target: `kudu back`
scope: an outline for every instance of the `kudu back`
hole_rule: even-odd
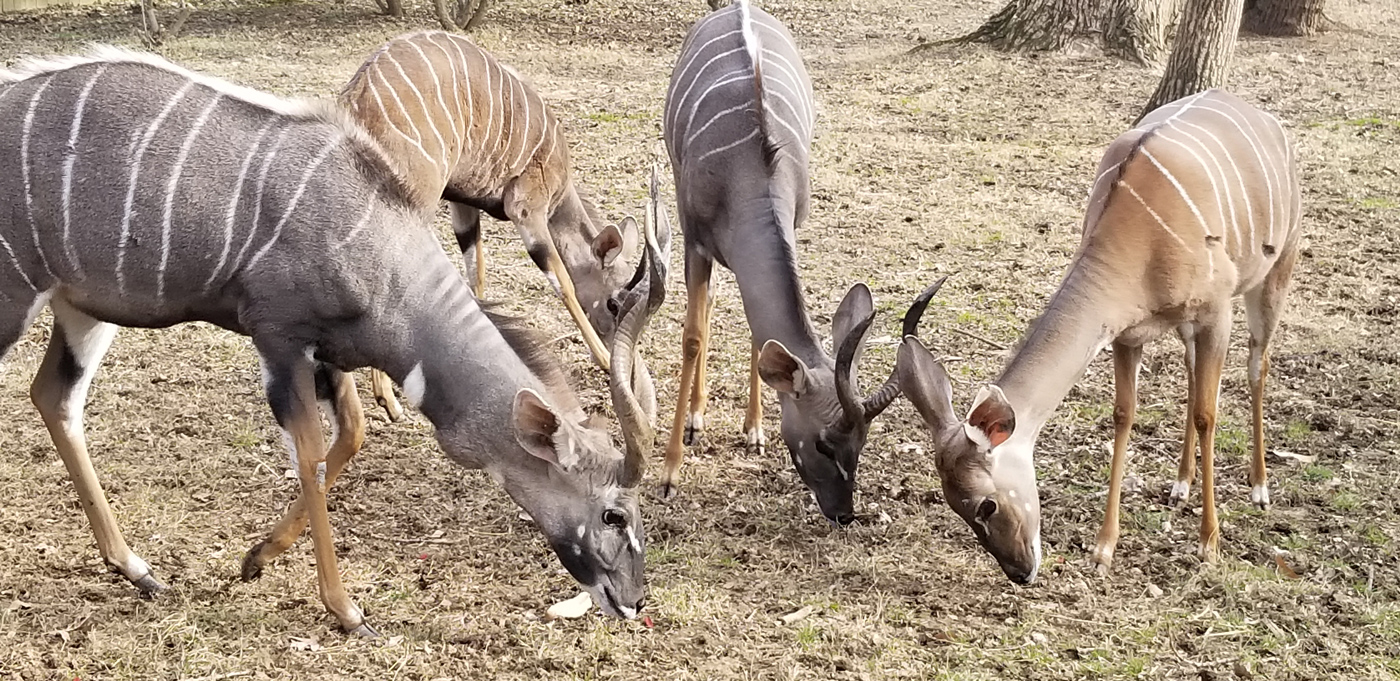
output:
[[[858,460],[870,423],[898,394],[893,378],[867,400],[858,399],[854,391],[856,366],[874,309],[869,290],[861,283],[851,289],[832,317],[835,360],[823,349],[807,312],[797,271],[795,233],[807,215],[809,203],[808,159],[814,121],[812,87],[791,34],[776,18],[742,0],[702,18],[687,35],[672,75],[663,114],[663,134],[674,171],[680,224],[685,237],[685,278],[688,291],[679,397],[663,474],[663,494],[673,493],[685,444],[693,444],[702,427],[707,397],[705,370],[708,347],[711,273],[715,261],[734,272],[753,339],[749,402],[744,428],[750,445],[762,449],[760,380],[779,392],[783,437],[798,473],[815,495],[823,514],[838,525],[854,520],[853,494]]]
[[[89,460],[81,422],[86,393],[118,326],[157,327],[202,320],[251,337],[261,361],[268,403],[288,442],[302,493],[270,537],[248,553],[243,574],[249,579],[311,524],[321,599],[347,631],[373,634],[340,582],[324,494],[363,440],[363,417],[348,369],[370,365],[388,372],[434,425],[439,443],[456,463],[487,470],[534,519],[571,573],[614,615],[634,616],[644,597],[643,537],[635,492],[648,443],[634,424],[623,423],[631,444],[623,455],[604,430],[593,426],[547,353],[512,325],[485,312],[435,239],[429,206],[402,180],[372,138],[334,106],[287,101],[193,73],[151,55],[103,47],[86,56],[27,64],[14,73],[0,73],[0,167],[0,195],[11,208],[0,213],[0,351],[7,352],[46,304],[53,310],[54,332],[30,393],[76,486],[105,561],[147,593],[164,588],[124,542]],[[643,260],[616,349],[627,359],[653,305],[636,312],[636,297],[653,297],[655,256]],[[336,434],[328,452],[322,437],[317,401],[328,402]]]
[[[477,295],[483,296],[485,269],[480,213],[515,224],[533,262],[549,277],[595,358],[606,368],[620,303],[633,272],[629,264],[640,250],[639,229],[631,217],[616,225],[605,224],[574,183],[565,129],[550,106],[525,78],[465,37],[440,31],[421,31],[398,36],[380,47],[364,62],[340,93],[341,104],[376,138],[400,168],[411,190],[427,201],[448,200],[454,230]],[[644,363],[637,365],[637,392],[651,418],[655,418],[655,400],[650,373]],[[387,386],[377,380],[374,393],[394,419],[400,410]]]

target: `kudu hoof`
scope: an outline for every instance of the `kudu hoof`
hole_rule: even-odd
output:
[[[1254,485],[1251,490],[1251,502],[1258,508],[1262,510],[1267,510],[1271,504],[1269,489],[1267,485]]]
[[[763,429],[761,428],[745,432],[746,444],[746,449],[751,453],[761,456],[766,455],[766,437]]]
[[[362,621],[358,626],[348,630],[348,634],[358,637],[368,639],[373,639],[379,636],[378,632],[370,626],[366,622]]]
[[[678,493],[678,485],[668,481],[660,485],[657,490],[658,496],[663,500],[670,500],[676,497]]]
[[[380,397],[375,399],[380,407],[384,410],[388,419],[392,422],[398,422],[402,420],[403,416],[403,412],[401,407],[396,400]]]
[[[256,580],[262,575],[263,567],[263,562],[260,557],[262,550],[267,542],[265,541],[260,541],[248,550],[243,559],[241,566],[241,580],[245,582],[250,582]]]
[[[133,582],[139,591],[142,598],[151,599],[156,597],[161,593],[168,590],[167,586],[155,578],[152,574],[149,573]]]
[[[697,446],[704,429],[704,418],[702,414],[693,413],[688,416],[684,431],[683,440],[683,444],[687,446]]]
[[[1111,572],[1114,555],[1114,549],[1109,547],[1097,546],[1093,550],[1089,559],[1096,572],[1101,576],[1106,576]]]
[[[1168,506],[1172,508],[1181,508],[1189,497],[1190,487],[1190,482],[1176,481],[1173,485],[1168,500]]]

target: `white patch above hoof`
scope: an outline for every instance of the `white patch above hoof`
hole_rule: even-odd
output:
[[[692,412],[687,416],[686,425],[686,429],[689,431],[694,431],[698,432],[704,430],[704,414],[696,412]]]
[[[756,428],[745,432],[746,440],[746,444],[751,448],[763,449],[766,444],[766,435],[762,426]]]
[[[1169,502],[1172,505],[1177,505],[1183,502],[1189,497],[1190,489],[1190,482],[1177,480],[1173,485],[1170,493]]]
[[[1268,486],[1265,484],[1254,486],[1251,490],[1251,500],[1254,505],[1260,508],[1267,508],[1271,503],[1270,495]]]

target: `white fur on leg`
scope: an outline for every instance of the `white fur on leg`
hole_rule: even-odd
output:
[[[1173,484],[1169,498],[1170,502],[1174,505],[1178,503],[1183,502],[1189,497],[1191,482],[1179,480]]]
[[[1267,484],[1262,484],[1252,487],[1251,492],[1251,500],[1254,505],[1263,508],[1267,508],[1271,503],[1269,490]]]
[[[763,428],[761,425],[746,432],[746,441],[747,445],[750,450],[756,450],[761,453],[766,449],[766,436]]]
[[[692,412],[688,414],[686,422],[686,430],[701,431],[704,429],[704,414],[697,412]]]

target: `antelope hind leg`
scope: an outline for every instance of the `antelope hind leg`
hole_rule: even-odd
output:
[[[334,438],[327,455],[325,471],[325,488],[331,489],[349,461],[361,448],[364,438],[364,417],[352,376],[323,363],[318,369],[316,385],[319,400],[324,411],[331,416],[334,426]],[[305,493],[299,493],[267,538],[252,546],[245,555],[241,569],[242,581],[251,581],[260,577],[265,566],[288,549],[301,535],[308,521],[307,500]]]
[[[1184,346],[1184,358],[1187,381],[1187,396],[1184,421],[1182,446],[1178,467],[1178,477],[1171,490],[1168,505],[1172,507],[1180,507],[1186,502],[1195,476],[1196,452],[1197,439],[1194,424],[1196,390],[1196,344],[1194,327],[1184,325],[1178,330]]]
[[[689,446],[697,446],[704,431],[705,413],[708,401],[707,365],[712,314],[715,302],[708,271],[704,277],[705,299],[700,303],[698,329],[699,344],[694,378],[691,391],[690,407],[685,430],[685,444]]]
[[[1296,246],[1286,249],[1259,288],[1244,295],[1250,336],[1249,343],[1249,382],[1251,391],[1253,454],[1248,481],[1251,487],[1251,502],[1259,508],[1267,508],[1271,502],[1267,480],[1263,418],[1263,397],[1269,369],[1268,347],[1279,320],[1297,255]]]
[[[57,450],[77,491],[93,531],[101,555],[110,568],[120,573],[148,597],[167,588],[153,576],[150,566],[128,547],[113,515],[89,457],[83,429],[83,412],[89,387],[102,358],[110,346],[117,330],[116,326],[98,321],[76,310],[59,298],[52,302],[54,327],[44,359],[31,387],[31,399],[41,414]]]

